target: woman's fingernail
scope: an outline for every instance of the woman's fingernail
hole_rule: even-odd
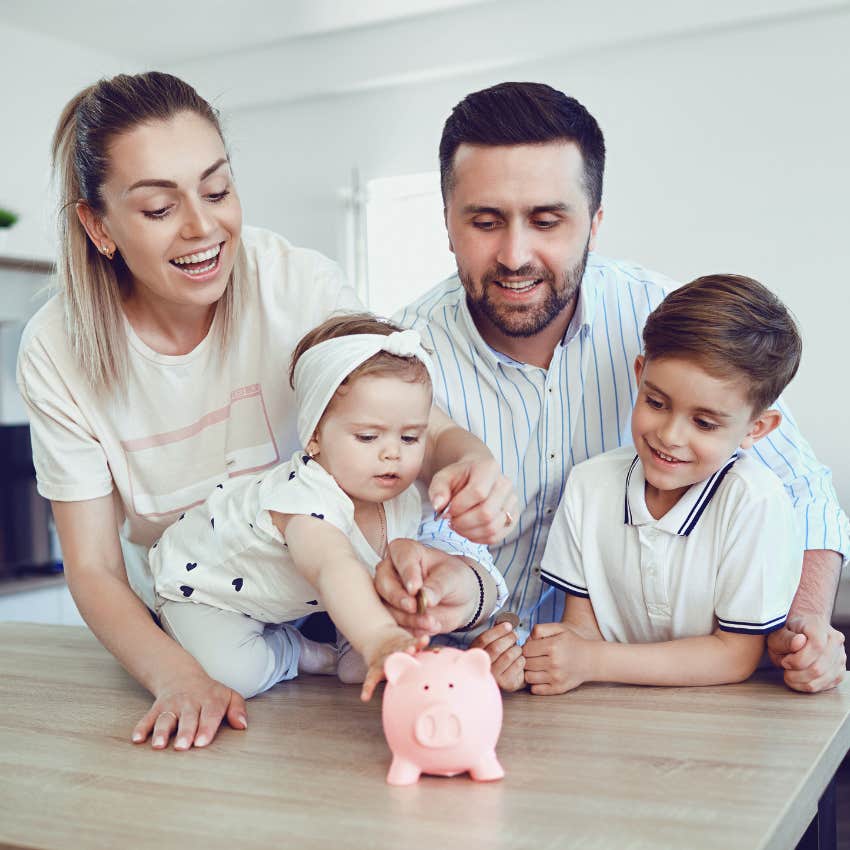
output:
[[[143,740],[143,736],[141,732],[134,732],[132,735],[132,741],[135,742],[139,742]]]
[[[153,745],[155,747],[163,747],[165,744],[165,740],[163,736],[159,736],[154,739]]]
[[[246,729],[247,729],[247,719],[244,715],[240,715],[239,718],[238,718],[241,724],[241,728]]]
[[[175,749],[182,750],[188,749],[188,741],[184,738],[180,738],[176,740],[174,745]]]
[[[203,734],[198,736],[195,740],[195,747],[201,747],[206,746],[209,741],[208,737]]]

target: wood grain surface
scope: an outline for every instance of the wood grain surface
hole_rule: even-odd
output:
[[[686,689],[588,685],[561,697],[506,695],[503,730],[497,752],[507,775],[500,783],[476,783],[466,778],[424,778],[415,786],[396,788],[384,784],[390,757],[380,726],[380,695],[367,705],[359,702],[358,689],[325,677],[300,677],[250,701],[248,731],[223,730],[209,749],[159,752],[129,743],[131,728],[150,704],[150,698],[84,628],[0,623],[0,847],[51,848],[317,848],[401,848],[435,850],[481,848],[793,848],[816,810],[817,800],[850,745],[850,682],[829,693],[809,697],[787,691],[775,674],[763,674],[742,685]]]

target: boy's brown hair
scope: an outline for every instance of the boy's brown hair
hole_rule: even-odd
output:
[[[670,293],[648,318],[643,331],[644,351],[647,360],[676,357],[692,360],[710,374],[721,379],[743,379],[754,414],[760,413],[775,402],[797,371],[801,357],[802,343],[795,321],[781,301],[762,284],[746,276],[718,274],[701,277]]]
[[[394,332],[405,330],[396,324],[368,313],[351,313],[331,317],[310,331],[301,338],[293,351],[289,372],[290,385],[294,388],[294,375],[297,362],[306,351],[316,345],[327,340],[349,335],[362,334],[375,334],[388,336]],[[407,381],[430,384],[430,377],[426,366],[419,358],[399,356],[382,350],[354,368],[339,386],[344,387],[356,378],[371,374],[390,374],[398,376]]]

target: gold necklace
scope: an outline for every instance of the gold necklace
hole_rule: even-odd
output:
[[[388,546],[386,525],[385,512],[383,503],[376,503],[381,532],[380,548],[377,551],[382,559],[386,557],[387,547]]]

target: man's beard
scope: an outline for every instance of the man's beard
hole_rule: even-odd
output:
[[[533,336],[548,327],[576,297],[585,271],[589,247],[589,239],[581,260],[575,265],[565,271],[556,286],[555,278],[548,271],[528,265],[516,270],[509,270],[500,265],[484,274],[481,281],[481,295],[473,297],[474,286],[470,275],[458,267],[458,275],[466,291],[467,303],[471,313],[481,315],[507,337],[528,337]],[[500,286],[496,281],[506,277],[540,280],[539,286],[547,287],[548,291],[542,305],[515,305],[494,303],[489,295],[493,287]]]

